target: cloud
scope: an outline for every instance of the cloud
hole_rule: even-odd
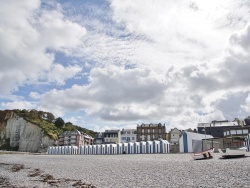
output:
[[[53,65],[49,71],[48,72],[47,71],[45,77],[46,75],[47,82],[51,83],[55,83],[59,85],[64,85],[66,80],[75,76],[82,71],[82,68],[77,65],[64,67],[63,65],[59,64],[53,64]]]
[[[250,37],[249,14],[250,6],[249,2],[195,0],[191,1],[154,1],[126,0],[122,1],[110,0],[109,3],[71,2],[64,3],[59,1],[48,2],[32,1],[32,3],[26,1],[10,3],[0,3],[0,22],[3,27],[0,28],[0,52],[1,64],[0,77],[1,93],[21,95],[29,93],[30,95],[8,100],[14,102],[0,102],[5,108],[14,106],[38,108],[75,122],[82,122],[99,130],[103,127],[112,128],[140,123],[164,123],[184,129],[188,127],[196,127],[198,122],[235,118],[232,116],[243,116],[248,113],[249,99],[249,61]],[[35,87],[28,90],[26,86],[39,86],[39,90]],[[25,98],[36,101],[26,103]],[[84,117],[78,119],[79,113]],[[77,117],[72,113],[77,111]]]
[[[1,105],[1,109],[35,109],[37,108],[37,104],[35,103],[30,102],[26,101],[16,101],[12,102],[5,102],[7,103],[2,102]]]
[[[13,1],[9,3],[0,2],[0,21],[1,25],[0,34],[0,44],[1,42],[0,52],[1,64],[0,77],[1,93],[8,93],[13,91],[17,91],[20,86],[44,79],[43,75],[46,72],[53,72],[55,68],[59,68],[59,71],[63,69],[69,70],[69,72],[74,71],[64,78],[63,77],[54,79],[54,81],[62,84],[66,78],[67,79],[78,71],[79,67],[68,67],[62,68],[62,65],[54,65],[54,50],[66,51],[67,49],[76,48],[81,42],[81,38],[86,35],[86,29],[83,27],[66,19],[62,14],[56,10],[41,10],[41,1],[32,1],[32,4],[28,1]]]

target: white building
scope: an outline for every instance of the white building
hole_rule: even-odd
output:
[[[187,132],[185,131],[182,135],[180,139],[179,140],[179,149],[180,153],[185,153],[194,152],[193,149],[194,146],[192,145],[196,142],[194,141],[200,141],[201,143],[203,139],[206,139],[213,138],[213,136],[209,135],[195,133],[191,132]],[[204,149],[210,149],[205,147],[207,146],[204,146]]]
[[[122,129],[121,134],[121,143],[134,142],[136,142],[137,138],[137,134],[136,129]]]
[[[179,129],[175,128],[173,129],[171,129],[169,133],[170,135],[170,142],[171,144],[175,144],[179,143],[179,140],[181,136],[181,131]]]

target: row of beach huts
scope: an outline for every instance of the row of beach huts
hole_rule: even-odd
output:
[[[154,140],[156,141],[151,141],[143,142],[145,141],[131,143],[133,142],[125,143],[111,144],[89,145],[79,146],[81,147],[75,146],[54,146],[48,147],[47,153],[53,155],[102,155],[123,154],[144,154],[165,153],[170,153],[170,143],[166,140]]]

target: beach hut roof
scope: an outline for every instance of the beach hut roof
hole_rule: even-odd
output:
[[[186,132],[187,131],[183,132],[186,133],[188,137],[192,138],[192,140],[201,140],[207,138],[205,139],[214,138],[212,135],[198,134],[200,133]]]

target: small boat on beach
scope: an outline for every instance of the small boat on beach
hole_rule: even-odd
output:
[[[214,157],[213,156],[214,148],[213,148],[200,152],[194,153],[193,155],[193,159],[196,160],[210,159]]]
[[[246,153],[247,148],[245,147],[241,147],[243,148],[233,149],[228,148],[224,149],[218,149],[219,153],[220,153],[222,158],[233,158],[244,157]]]

